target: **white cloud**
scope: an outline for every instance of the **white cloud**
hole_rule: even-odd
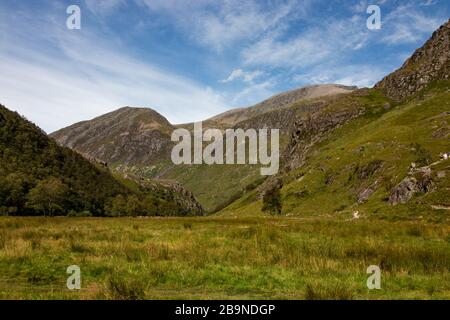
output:
[[[430,6],[436,4],[436,1],[434,0],[427,0],[421,4],[423,5],[421,6]]]
[[[24,115],[48,132],[79,121],[94,117],[126,105],[151,107],[166,116],[174,123],[196,121],[213,115],[225,110],[222,96],[210,88],[147,63],[141,62],[129,54],[127,50],[84,29],[74,32],[52,24],[51,19],[47,19],[44,23],[37,21],[32,24],[23,24],[20,29],[17,24],[2,23],[2,31],[6,32],[8,46],[0,48],[0,71],[2,75],[0,82],[1,91],[0,102]],[[5,14],[0,14],[0,19],[8,20]],[[42,32],[31,32],[36,29]],[[42,43],[47,44],[43,49]]]
[[[303,84],[323,84],[332,83],[350,86],[367,87],[372,87],[375,83],[379,81],[387,74],[386,70],[379,67],[368,65],[347,65],[336,67],[330,67],[327,63],[314,68],[307,73],[294,76],[294,81]]]
[[[222,83],[226,83],[231,82],[238,79],[242,79],[244,82],[248,83],[252,83],[254,79],[258,78],[264,74],[264,72],[257,70],[251,72],[247,72],[241,69],[234,69],[229,76],[225,79],[220,81]]]
[[[256,84],[252,84],[248,86],[236,94],[234,96],[231,100],[231,106],[236,107],[241,107],[250,106],[260,102],[265,99],[275,94],[273,90],[276,83],[272,80],[268,80],[261,83]]]
[[[219,52],[237,42],[245,40],[254,40],[267,31],[287,22],[287,17],[291,14],[299,15],[304,13],[309,4],[310,0],[298,1],[292,0],[282,1],[278,1],[272,5],[264,4],[263,2],[254,0],[231,0],[223,1],[203,0],[197,1],[175,0],[137,0],[141,3],[146,5],[150,11],[168,15],[174,18],[174,22],[178,24],[181,30],[189,34],[197,42]]]
[[[368,4],[367,0],[361,0],[351,8],[356,13],[361,13],[366,12],[367,7],[368,9]]]
[[[426,37],[440,26],[448,18],[440,17],[442,18],[426,16],[418,11],[411,5],[401,5],[386,16],[383,21],[383,28],[385,36],[383,37],[381,41],[388,44],[393,44],[414,43],[419,41]]]
[[[329,22],[323,22],[321,27],[313,27],[305,30],[299,35],[288,40],[283,39],[283,33],[273,33],[263,38],[254,45],[249,47],[242,52],[244,63],[248,65],[264,65],[274,67],[287,67],[295,69],[309,67],[326,60],[339,58],[341,53],[347,50],[357,50],[362,48],[365,44],[367,40],[367,30],[361,27],[365,25],[361,17],[355,16],[351,19],[347,20],[333,20]]]

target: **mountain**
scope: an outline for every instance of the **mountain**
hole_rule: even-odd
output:
[[[49,135],[61,145],[71,148],[88,158],[107,163],[112,170],[123,175],[130,175],[147,179],[158,179],[172,183],[177,182],[193,193],[207,211],[215,211],[223,207],[249,189],[260,183],[264,178],[259,175],[259,167],[247,165],[207,166],[175,165],[171,162],[170,153],[173,144],[170,139],[171,131],[178,126],[193,130],[193,124],[188,124],[173,126],[162,116],[149,108],[134,108],[126,107],[88,121],[84,121],[58,131]],[[203,122],[203,127],[226,128],[281,128],[281,146],[287,144],[289,131],[298,115],[313,110],[323,104],[323,101],[341,94],[350,92],[356,88],[337,85],[316,85],[282,93],[252,107],[231,111],[234,117],[230,118],[226,113]]]
[[[180,188],[158,184],[146,185],[126,178],[113,176],[109,170],[104,164],[92,163],[77,153],[68,148],[59,146],[54,140],[49,138],[43,131],[16,113],[0,105],[0,214],[25,215],[53,214],[64,215],[82,212],[86,214],[102,215],[106,214],[121,215],[125,214],[136,215],[158,215],[162,214],[179,215],[203,214],[203,210],[190,193]]]
[[[147,108],[137,108],[125,107],[88,121],[81,122],[55,132],[50,135],[53,138],[60,144],[70,148],[84,155],[88,158],[97,159],[112,164],[123,164],[127,165],[136,164],[152,164],[157,162],[162,159],[167,159],[170,155],[172,144],[170,140],[170,136],[174,128],[163,116],[151,109]]]
[[[288,214],[342,212],[361,207],[372,212],[378,210],[392,211],[392,204],[407,205],[416,194],[425,193],[424,198],[437,196],[423,205],[415,206],[411,209],[447,208],[448,203],[439,197],[447,188],[445,163],[438,162],[433,169],[426,167],[439,160],[439,154],[449,151],[448,96],[449,54],[449,21],[433,34],[431,38],[407,60],[401,68],[387,76],[372,89],[361,89],[336,85],[319,85],[297,89],[277,95],[251,107],[232,110],[203,121],[203,128],[280,128],[281,170],[278,176],[267,178],[259,176],[259,166],[241,165],[174,165],[170,160],[170,130],[179,127],[192,129],[192,124],[172,126],[162,117],[149,110],[127,108],[62,130],[52,135],[60,144],[71,147],[88,157],[93,157],[109,163],[115,172],[145,179],[162,179],[171,183],[178,182],[195,196],[208,212],[261,212],[262,208],[270,211],[270,204],[283,207],[279,211]],[[148,113],[144,121],[135,120]],[[148,125],[148,130],[135,129]],[[410,168],[414,162],[414,171]]]
[[[431,38],[408,59],[405,62],[401,68],[386,77],[374,87],[384,92],[389,97],[396,100],[402,100],[423,89],[431,82],[437,80],[449,80],[450,68],[450,20],[433,33]]]
[[[313,85],[300,88],[281,93],[251,107],[234,109],[215,116],[205,121],[205,125],[206,127],[214,125],[217,127],[233,127],[239,123],[258,116],[267,112],[281,109],[290,105],[295,102],[302,100],[309,100],[317,98],[347,93],[348,93],[358,88],[356,87],[339,85],[335,84],[325,84],[321,85]]]
[[[449,220],[450,200],[450,161],[442,154],[450,154],[450,83],[448,68],[450,49],[448,42],[450,31],[448,21],[399,69],[387,76],[372,89],[360,89],[324,102],[322,106],[296,120],[283,156],[283,167],[278,176],[272,177],[222,210],[220,214],[233,215],[250,215],[268,213],[290,215],[319,215],[349,218],[357,211],[359,217],[367,218],[374,216],[389,219],[432,219],[438,221]]]

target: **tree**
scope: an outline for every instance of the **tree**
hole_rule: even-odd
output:
[[[58,179],[53,177],[38,182],[36,186],[32,189],[30,191],[27,196],[28,201],[27,206],[39,212],[43,212],[44,216],[47,215],[54,215],[55,212],[59,211],[63,211],[64,205],[64,200],[68,190],[67,186]]]
[[[151,195],[147,195],[144,199],[142,203],[143,210],[147,216],[153,216],[157,215],[158,211],[158,202],[156,198]]]
[[[282,185],[281,181],[278,180],[269,187],[264,193],[263,196],[263,202],[262,211],[266,212],[267,211],[271,214],[281,214],[282,207],[280,191]]]
[[[127,215],[131,216],[135,216],[139,215],[142,211],[142,205],[140,201],[137,196],[133,195],[129,195],[127,200],[126,211]]]
[[[127,210],[127,202],[126,198],[122,195],[117,195],[116,197],[112,198],[108,204],[105,209],[106,209],[107,213],[108,213],[113,216],[118,216],[125,215]]]

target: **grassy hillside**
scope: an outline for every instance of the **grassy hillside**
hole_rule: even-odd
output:
[[[304,165],[283,175],[282,179],[284,184],[281,190],[282,214],[295,215],[326,215],[351,217],[353,211],[358,210],[364,215],[388,217],[426,217],[431,214],[448,220],[450,205],[450,161],[443,161],[431,166],[433,183],[433,189],[427,193],[418,193],[407,204],[391,205],[387,202],[392,188],[397,185],[408,175],[410,165],[414,162],[419,167],[428,165],[439,160],[441,153],[450,151],[450,85],[448,80],[428,85],[428,88],[404,102],[388,109],[384,108],[382,99],[375,103],[369,112],[332,131],[322,140],[306,152]],[[240,214],[261,212],[261,201],[257,201],[255,192],[239,200],[224,210],[224,213]],[[367,200],[360,198],[368,194]]]

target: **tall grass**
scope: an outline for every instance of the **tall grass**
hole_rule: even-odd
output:
[[[27,288],[15,290],[16,298],[51,297],[126,299],[165,298],[277,298],[304,299],[429,298],[450,298],[450,226],[446,223],[367,221],[350,221],[322,218],[224,218],[156,218],[144,219],[122,218],[53,218],[49,219],[29,218],[0,218],[0,299],[14,288]],[[81,267],[83,289],[79,292],[69,292],[65,287],[67,266],[75,264]],[[366,288],[367,267],[374,264],[380,266],[382,273],[382,289],[375,294]],[[52,292],[46,292],[48,286],[52,287]],[[1,279],[7,279],[6,285]]]

